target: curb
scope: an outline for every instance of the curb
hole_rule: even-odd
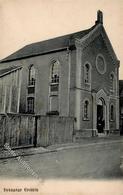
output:
[[[62,147],[57,149],[57,151],[68,149],[73,149],[76,148],[74,149],[79,148],[83,147],[84,148],[85,147],[97,145],[104,145],[102,144],[106,145],[104,144],[108,145],[106,144],[119,143],[123,143],[123,141],[109,141],[111,142],[106,142],[92,143],[86,144],[74,146],[70,146],[63,148]]]
[[[81,144],[73,145],[69,146],[65,146],[53,149],[46,149],[45,151],[35,152],[36,151],[29,153],[21,153],[16,155],[10,156],[8,156],[0,157],[0,160],[8,159],[12,158],[16,158],[20,156],[29,156],[39,154],[43,154],[47,153],[56,152],[64,150],[72,149],[83,148],[92,146],[96,145],[97,146],[105,145],[115,143],[123,143],[123,139],[122,142],[120,139],[119,141],[113,140],[115,141],[101,142],[97,143]]]
[[[48,150],[40,152],[36,152],[35,154],[35,152],[29,153],[24,153],[23,155],[23,153],[11,156],[0,157],[0,160],[8,159],[15,158],[22,156],[24,157],[25,156],[29,156],[39,154],[49,153],[53,152],[57,152],[57,150],[55,149],[53,150]]]

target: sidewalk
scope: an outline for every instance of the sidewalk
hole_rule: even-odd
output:
[[[106,144],[114,142],[119,142],[123,143],[123,136],[107,136],[105,137],[96,137],[82,138],[81,141],[77,142],[68,143],[64,144],[57,144],[49,146],[44,148],[45,147],[34,147],[28,148],[14,149],[7,151],[9,150],[3,149],[1,147],[0,152],[0,159],[4,159],[13,158],[20,156],[27,156],[31,155],[47,153],[52,152],[57,152],[61,150],[72,149],[76,148],[85,147],[97,144],[97,145]]]

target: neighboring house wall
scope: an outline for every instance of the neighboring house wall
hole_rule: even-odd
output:
[[[120,106],[119,112],[120,126],[120,134],[123,135],[123,80],[120,80],[119,83],[119,99],[120,97],[119,108]]]
[[[0,75],[0,113],[15,113],[19,112],[20,97],[20,93],[21,79],[20,80],[21,74],[21,69],[15,69],[14,71],[7,73],[3,75]]]

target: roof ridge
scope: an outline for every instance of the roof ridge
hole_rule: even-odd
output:
[[[18,50],[6,57],[0,61],[1,63],[10,61],[15,60],[22,59],[20,58],[25,58],[38,55],[45,54],[52,51],[56,51],[56,50],[64,48],[64,49],[72,45],[72,44],[75,45],[75,41],[72,41],[77,37],[84,37],[86,35],[98,25],[96,24],[90,28],[83,30],[72,33],[71,33],[64,35],[56,37],[54,37],[50,39],[44,40],[37,42],[31,43],[24,46]]]
[[[47,39],[35,42],[25,45],[24,47],[29,46],[29,45],[43,42],[55,39],[64,37],[65,36],[70,36],[71,34],[71,36],[78,33],[84,32],[90,30],[92,30],[92,27],[93,27],[97,26],[97,24],[93,26],[90,28],[84,30],[76,31],[72,33],[65,34],[60,36],[56,36],[52,38]]]

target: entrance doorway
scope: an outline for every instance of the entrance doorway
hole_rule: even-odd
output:
[[[104,100],[100,99],[99,100],[97,107],[97,127],[98,133],[104,133],[105,125],[105,104]]]

